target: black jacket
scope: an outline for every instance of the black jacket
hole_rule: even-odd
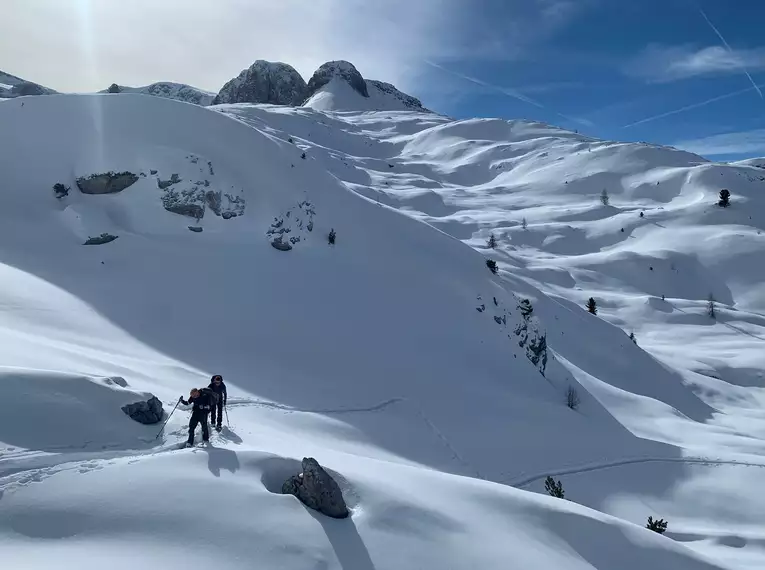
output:
[[[181,403],[185,405],[193,405],[193,411],[208,411],[212,408],[212,403],[209,396],[202,391],[198,397],[190,397],[188,401],[181,399]]]
[[[219,401],[222,405],[226,405],[227,397],[227,391],[225,383],[222,381],[218,386],[213,382],[210,383],[209,388],[218,395]]]

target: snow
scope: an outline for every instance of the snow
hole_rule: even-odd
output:
[[[219,568],[317,568],[353,570],[417,568],[699,569],[763,567],[765,517],[756,489],[765,467],[762,235],[761,175],[751,166],[717,164],[672,148],[606,142],[529,121],[463,120],[393,107],[381,110],[335,77],[302,108],[244,104],[203,107],[134,94],[32,97],[0,106],[0,123],[11,136],[0,138],[0,341],[1,382],[14,397],[0,424],[0,548],[11,567],[133,568],[144,563],[175,569],[205,561]],[[163,431],[131,421],[119,407],[155,394],[170,413],[177,398],[222,373],[229,388],[229,426],[206,448],[179,450],[189,413],[179,407]],[[327,519],[277,491],[305,456],[314,456],[336,476],[353,515],[342,522]],[[243,214],[227,220],[208,209],[200,221],[164,210],[158,182],[174,175],[178,194],[208,187],[243,199]],[[119,195],[81,195],[74,179],[107,170],[127,170],[143,176]],[[548,333],[549,359],[543,376],[514,331],[521,326]],[[288,253],[270,247],[273,224],[300,239]],[[563,480],[567,501],[545,496],[543,487],[547,474]],[[120,237],[107,245],[84,247],[83,239],[106,231]],[[664,537],[643,528],[648,515],[670,521]],[[575,386],[582,401],[576,411],[566,408],[565,391]],[[517,307],[520,298],[530,298],[534,317],[526,322]],[[730,208],[715,205],[721,187],[732,190]],[[58,181],[71,187],[69,196],[56,200],[51,187]],[[705,315],[708,293],[717,298],[717,320]],[[597,317],[582,308],[590,295],[598,300]],[[499,275],[487,271],[486,257],[498,261]],[[485,248],[490,232],[498,239],[496,250]],[[330,228],[338,232],[335,246],[326,244]],[[598,201],[606,187],[611,205]]]
[[[369,97],[365,97],[359,93],[343,78],[335,76],[308,99],[302,106],[323,112],[336,111],[403,111],[412,110],[415,104],[409,101],[409,97],[396,90],[388,84],[383,84],[392,89],[384,91],[372,81],[366,81]],[[418,110],[426,112],[420,105]]]
[[[210,105],[216,94],[194,87],[184,84],[169,82],[159,82],[141,87],[137,87],[119,86],[121,93],[133,93],[151,95],[192,103],[204,106]],[[108,92],[108,89],[101,92],[104,93]]]

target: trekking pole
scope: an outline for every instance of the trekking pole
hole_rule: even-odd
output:
[[[176,403],[176,404],[172,411],[169,415],[166,421],[163,423],[162,427],[159,432],[155,438],[155,440],[160,436],[165,427],[169,421],[174,412],[177,408],[180,403],[180,398]]]
[[[227,411],[227,407],[228,406],[224,405],[224,409],[226,417],[226,421],[227,427],[230,427],[229,419]]]

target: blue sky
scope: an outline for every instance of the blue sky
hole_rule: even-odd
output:
[[[765,100],[756,85],[765,80],[765,0],[129,0],[1,0],[0,69],[64,92],[101,90],[114,83],[137,86],[159,81],[175,81],[217,92],[223,84],[257,59],[291,63],[307,80],[321,63],[341,58],[353,62],[366,78],[385,80],[418,97],[433,110],[457,117],[492,116],[540,120],[601,138],[672,144],[720,161],[765,155]]]
[[[440,84],[442,95],[432,94],[433,102],[442,111],[457,117],[486,116],[538,119],[601,138],[653,142],[679,146],[720,161],[765,155],[765,100],[758,83],[765,85],[765,0],[547,0],[530,0],[525,3],[481,0],[483,17],[473,16],[474,45],[480,45],[478,30],[483,26],[492,48],[437,61],[429,61],[435,86]],[[520,23],[530,28],[519,36],[512,32]],[[422,97],[429,103],[430,92]]]

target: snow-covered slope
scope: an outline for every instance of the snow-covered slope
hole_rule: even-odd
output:
[[[57,93],[53,90],[40,85],[0,71],[0,98],[12,98],[27,95],[47,95]]]
[[[759,341],[758,250],[756,168],[715,165],[673,149],[601,142],[532,122],[452,121],[438,115],[406,111],[324,113],[312,108],[238,104],[210,108],[127,94],[33,98],[21,106],[0,105],[0,121],[13,134],[0,149],[3,185],[0,233],[0,374],[15,396],[12,411],[0,417],[0,546],[11,567],[46,568],[63,560],[76,568],[125,567],[151,563],[173,568],[208,562],[219,568],[482,568],[637,569],[747,568],[762,562],[763,512],[754,501],[737,500],[735,513],[725,511],[743,482],[754,481],[765,462]],[[220,372],[228,382],[230,425],[207,449],[178,450],[189,414],[176,410],[163,436],[123,415],[120,406],[155,393],[170,411],[176,399]],[[277,491],[309,454],[335,472],[353,514],[347,521],[327,520]],[[91,195],[80,192],[76,179],[110,171],[135,182],[117,194]],[[548,473],[565,479],[568,502],[509,487],[536,489]],[[722,304],[717,322],[704,317],[705,293],[711,287]],[[666,537],[641,528],[648,515],[671,518]],[[733,192],[732,206],[724,211],[713,203],[721,182]],[[601,314],[591,316],[581,307],[588,296],[597,296]],[[118,238],[102,246],[81,245],[104,232]],[[211,547],[189,552],[189,537],[203,537]],[[579,391],[576,411],[565,406],[568,388]],[[293,248],[285,253],[270,245],[278,235]],[[483,241],[493,230],[499,246],[487,251]],[[485,256],[499,262],[498,276],[488,271]],[[52,192],[56,182],[70,188],[67,195]],[[606,186],[612,205],[597,201]],[[639,346],[626,337],[634,328]]]
[[[109,88],[100,92],[105,93],[109,92],[114,93],[134,93],[150,95],[206,106],[210,105],[215,97],[215,94],[184,84],[169,82],[158,82],[142,87],[131,87],[118,85],[114,84]]]

